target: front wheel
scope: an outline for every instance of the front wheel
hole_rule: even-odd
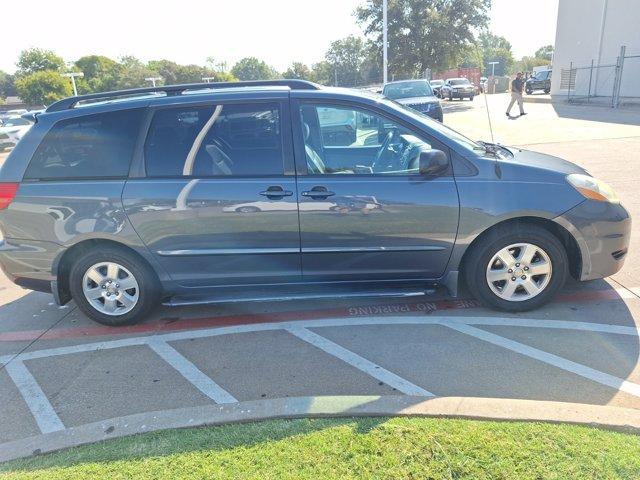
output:
[[[470,96],[469,99],[471,101],[475,100],[474,99],[474,96]]]
[[[566,251],[558,238],[543,228],[533,225],[523,225],[510,229],[496,229],[479,240],[469,253],[464,266],[464,278],[471,293],[486,306],[512,312],[521,312],[537,308],[550,301],[563,286],[568,275],[568,259]]]
[[[89,251],[80,256],[72,267],[69,278],[71,294],[77,305],[88,317],[101,324],[115,326],[134,324],[145,318],[157,304],[160,294],[159,283],[155,274],[149,266],[133,254],[123,249],[111,247],[103,247],[93,251]]]
[[[531,95],[533,92],[533,90],[531,89],[526,89],[526,93],[529,95]]]

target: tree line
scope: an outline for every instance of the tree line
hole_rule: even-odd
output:
[[[294,61],[284,72],[279,72],[263,60],[253,57],[242,58],[230,68],[212,57],[208,58],[206,65],[182,65],[167,59],[144,62],[132,56],[124,56],[117,60],[94,54],[68,63],[51,50],[33,48],[20,52],[15,75],[0,71],[0,98],[18,94],[28,105],[49,104],[59,99],[73,94],[70,80],[61,74],[71,72],[81,72],[85,75],[76,79],[78,94],[140,87],[151,85],[145,78],[161,77],[160,84],[197,83],[208,77],[212,81],[230,81],[287,78],[310,80],[321,84],[351,87],[382,83],[382,0],[366,0],[353,14],[363,30],[363,37],[353,35],[331,42],[323,60],[312,65]],[[420,78],[426,76],[428,70],[434,72],[456,67],[479,67],[487,75],[491,74],[490,62],[499,62],[495,67],[495,75],[503,75],[518,71],[529,71],[535,66],[550,63],[553,46],[540,47],[534,54],[515,61],[509,41],[488,31],[490,0],[388,0],[388,68],[390,79]]]

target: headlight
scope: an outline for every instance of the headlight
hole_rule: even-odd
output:
[[[590,176],[581,174],[571,174],[567,176],[567,181],[580,193],[585,197],[592,200],[614,203],[620,203],[620,201],[613,189],[607,184]]]

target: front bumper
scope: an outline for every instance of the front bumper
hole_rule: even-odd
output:
[[[576,240],[580,251],[581,265],[579,276],[579,280],[589,280],[607,277],[616,273],[621,269],[626,258],[630,242],[631,228],[631,219],[628,212],[622,205],[590,200],[587,200],[553,220],[571,233]]]

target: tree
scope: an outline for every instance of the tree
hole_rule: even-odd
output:
[[[495,66],[495,74],[498,76],[510,74],[512,71],[514,60],[511,48],[511,44],[503,37],[494,35],[486,31],[480,34],[479,39],[484,59],[484,74],[487,76],[491,75],[493,68],[488,62],[499,62]]]
[[[289,79],[297,79],[312,80],[313,75],[311,71],[308,66],[301,62],[293,62],[291,66],[282,74],[283,77]]]
[[[484,71],[484,56],[483,49],[478,45],[473,45],[461,52],[461,55],[457,63],[462,68],[479,68]]]
[[[351,35],[343,39],[331,42],[329,49],[325,56],[326,60],[331,66],[334,71],[334,76],[339,86],[356,86],[362,84],[362,74],[361,69],[363,61],[366,56],[365,44],[362,39],[353,35]]]
[[[21,76],[16,80],[15,84],[17,92],[24,102],[30,105],[48,105],[62,98],[67,97],[72,95],[72,88],[70,83],[67,78],[63,78],[58,71],[44,70]]]
[[[84,93],[111,91],[117,89],[122,67],[115,61],[105,56],[91,55],[82,57],[75,62],[75,67],[80,71],[84,73],[84,78],[78,78],[77,81],[79,92]]]
[[[138,59],[132,56],[125,56],[120,59],[120,75],[118,79],[117,88],[120,89],[127,89],[144,87],[150,84],[144,79],[158,76],[158,72],[151,70]]]
[[[422,76],[427,68],[434,70],[441,70],[454,65],[464,50],[475,42],[474,31],[484,28],[488,23],[491,0],[388,0],[389,73],[397,78]],[[382,55],[382,0],[366,0],[365,4],[356,10],[357,21],[364,27],[365,34],[374,42],[380,59]]]
[[[16,92],[14,82],[14,76],[6,73],[7,72],[0,71],[0,98],[6,98],[7,96],[11,96],[16,95]]]
[[[65,67],[65,63],[63,59],[51,51],[37,48],[31,48],[21,52],[17,63],[18,69],[18,75],[28,75],[36,72],[49,70],[54,71],[62,71]]]
[[[522,59],[514,64],[514,71],[531,72],[535,66],[540,66],[549,65],[551,61],[545,58],[537,57],[524,56]]]
[[[540,47],[535,53],[533,57],[545,59],[551,62],[554,50],[553,44]]]
[[[238,61],[231,70],[231,73],[240,80],[265,80],[274,79],[279,76],[277,72],[265,62],[254,57],[247,57]]]
[[[312,65],[311,76],[312,81],[324,85],[334,85],[334,72],[332,67],[327,60],[322,61]]]

